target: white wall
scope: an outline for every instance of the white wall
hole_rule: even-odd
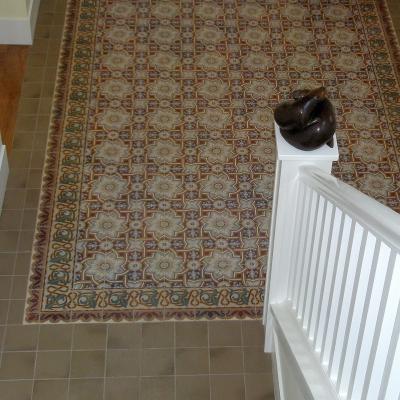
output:
[[[30,4],[30,0],[0,0],[0,18],[25,18],[27,17]]]
[[[0,0],[0,44],[32,44],[34,35],[40,0]]]

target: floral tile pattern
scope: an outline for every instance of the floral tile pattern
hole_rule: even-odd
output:
[[[384,6],[372,0],[313,1],[309,0],[270,0],[251,2],[242,0],[192,1],[70,0],[68,7],[37,226],[25,317],[27,322],[57,322],[171,319],[257,318],[261,315],[275,159],[272,109],[295,89],[323,85],[327,87],[338,114],[338,137],[342,157],[333,170],[340,178],[399,211],[400,94],[396,73],[397,60],[389,53],[387,42],[395,40]]]

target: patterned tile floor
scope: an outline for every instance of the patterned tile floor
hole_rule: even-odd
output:
[[[272,377],[270,360],[262,351],[263,333],[260,321],[199,322],[131,324],[93,324],[46,326],[21,326],[32,242],[49,118],[66,0],[42,0],[34,45],[30,51],[20,105],[11,163],[11,170],[3,212],[0,218],[0,337],[3,350],[0,371],[0,391],[2,400],[44,400],[56,398],[60,400],[92,400],[120,398],[148,400],[219,399],[242,400],[273,399]]]
[[[0,373],[0,391],[2,400],[44,400],[56,398],[60,400],[92,400],[118,398],[150,400],[186,399],[197,400],[210,399],[267,400],[273,398],[271,367],[270,360],[262,352],[263,331],[259,321],[198,322],[141,324],[30,326],[21,325],[42,166],[65,6],[65,0],[42,0],[34,47],[30,50],[11,160],[11,172],[3,212],[0,218],[0,336],[2,349]],[[389,4],[397,30],[400,36],[400,3],[396,0],[390,0]]]

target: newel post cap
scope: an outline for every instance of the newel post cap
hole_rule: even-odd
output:
[[[286,141],[281,134],[279,126],[274,121],[275,129],[275,135],[277,150],[277,160],[296,161],[337,161],[339,157],[338,146],[337,144],[336,133],[333,138],[334,144],[333,149],[326,145],[324,145],[318,149],[309,151],[305,151],[297,149]]]

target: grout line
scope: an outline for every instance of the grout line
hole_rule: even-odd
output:
[[[113,348],[109,350],[138,350],[136,351],[145,350],[168,350],[175,349],[172,347],[161,347],[141,348],[143,349],[135,348],[131,348],[128,347],[124,348]],[[72,350],[75,352],[92,351],[104,351],[100,348],[80,348]],[[214,346],[208,349],[238,349],[242,346]],[[201,349],[203,350],[209,347],[191,346],[186,347],[177,347],[176,350],[187,349]],[[45,349],[39,351],[41,352],[49,352],[68,351],[68,349],[64,349]],[[5,353],[20,353],[31,352],[30,350],[6,350]],[[264,346],[244,346],[243,348],[257,349],[262,350]],[[7,325],[0,325],[0,327],[11,326],[21,326],[21,324],[11,324]],[[26,325],[29,326],[37,326],[35,325]]]
[[[37,364],[38,354],[39,341],[41,329],[41,326],[39,325],[37,337],[36,341],[35,356],[33,371],[33,379],[31,393],[31,399],[33,399],[34,393],[34,388],[36,373]]]
[[[104,366],[104,372],[103,391],[103,400],[106,400],[106,385],[107,369],[107,365],[108,347],[108,339],[109,329],[109,325],[107,325],[106,328],[106,336],[105,347]]]
[[[207,322],[207,344],[208,362],[208,372],[209,390],[209,399],[211,400],[212,395],[211,386],[211,373],[210,348],[210,331],[209,322]]]
[[[67,392],[67,399],[71,398],[70,397],[70,383],[71,379],[72,363],[73,347],[74,343],[75,329],[75,325],[74,323],[72,327],[71,338],[70,352],[69,369],[68,375]]]
[[[243,321],[241,321],[240,324],[241,335],[242,353],[242,377],[243,381],[245,398],[247,398],[246,384],[245,373],[245,359],[244,348],[245,350],[244,343],[243,325]]]
[[[173,342],[174,361],[174,399],[176,400],[177,396],[177,374],[176,355],[176,322],[174,322],[173,325],[173,337],[174,335]]]
[[[57,378],[42,378],[38,379],[34,378],[30,378],[0,379],[0,382],[30,381],[40,380],[41,381],[56,381],[63,380],[67,381],[92,380],[96,380],[103,379],[105,376],[92,376],[88,377],[66,378],[55,377]],[[157,378],[174,377],[175,375],[120,375],[116,376],[110,376],[108,377],[114,379],[135,378]],[[209,376],[209,374],[179,374],[175,376],[180,377],[199,377],[197,376],[205,377]],[[246,374],[238,373],[216,373],[211,376],[243,376]],[[245,375],[251,375],[264,376],[273,373],[249,373]]]

